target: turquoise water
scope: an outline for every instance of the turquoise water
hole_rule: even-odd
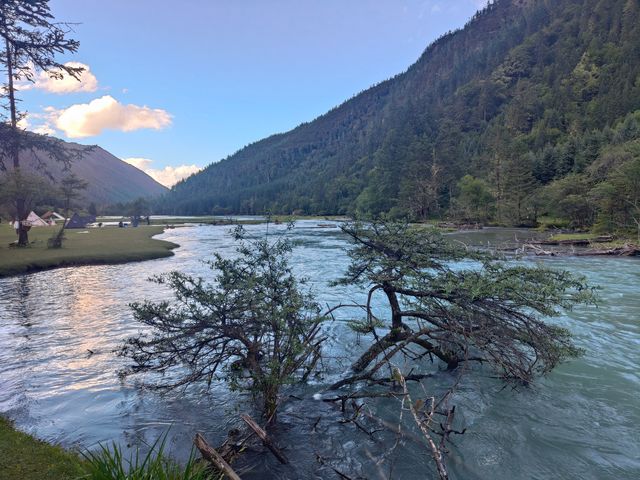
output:
[[[15,420],[18,427],[43,439],[78,448],[93,448],[100,442],[117,441],[127,445],[145,445],[170,428],[170,446],[177,457],[187,456],[195,431],[201,431],[214,444],[223,441],[229,428],[238,424],[238,413],[252,410],[246,399],[217,384],[210,393],[197,391],[164,395],[142,391],[131,382],[121,382],[115,373],[122,363],[113,353],[122,340],[138,331],[127,304],[134,301],[165,298],[168,292],[146,280],[150,275],[176,269],[199,275],[209,274],[203,262],[215,251],[231,256],[234,247],[224,227],[201,226],[171,230],[161,237],[182,245],[171,258],[133,264],[62,269],[0,280],[0,412]],[[467,428],[467,434],[455,438],[449,461],[452,478],[621,479],[640,478],[640,259],[561,257],[537,261],[585,275],[591,283],[602,286],[599,307],[581,307],[555,320],[573,331],[586,356],[561,366],[530,389],[508,390],[487,375],[467,376],[453,399],[458,411],[457,428]],[[377,467],[371,458],[380,460],[396,439],[383,431],[366,436],[352,424],[340,424],[341,414],[333,405],[311,399],[347,371],[349,360],[366,346],[366,339],[359,339],[338,321],[329,327],[332,339],[325,364],[326,373],[306,387],[285,392],[296,395],[283,405],[279,427],[273,433],[292,461],[290,466],[279,466],[268,453],[250,452],[238,467],[246,478],[337,478],[333,467],[351,477],[380,478],[381,473],[402,479],[435,478],[427,449],[406,439]],[[364,298],[362,292],[349,288],[328,288],[328,282],[338,276],[346,267],[345,240],[336,228],[319,228],[316,221],[297,222],[293,235],[301,242],[292,258],[298,272],[308,277],[323,305]],[[521,231],[487,230],[453,236],[466,243],[495,245],[528,234]],[[388,400],[371,404],[372,413],[391,422],[398,423],[399,402]],[[438,392],[452,381],[451,373],[437,372],[425,385],[427,392]],[[247,227],[258,236],[264,234],[264,225]]]

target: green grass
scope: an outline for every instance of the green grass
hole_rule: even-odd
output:
[[[85,471],[85,462],[78,456],[59,447],[47,444],[14,429],[10,422],[0,416],[0,480],[67,480],[81,478]]]
[[[561,234],[554,235],[548,239],[554,241],[560,241],[581,240],[591,240],[600,236],[596,234],[586,233],[565,233]]]
[[[137,451],[126,458],[118,444],[114,444],[109,448],[102,446],[95,452],[88,452],[80,455],[36,439],[15,429],[10,421],[0,417],[0,480],[203,480],[221,478],[211,472],[192,455],[185,465],[178,464],[165,454],[166,434],[157,441],[144,457]]]
[[[47,241],[60,227],[48,227],[32,228],[29,234],[30,246],[24,248],[10,247],[9,244],[17,239],[17,235],[10,225],[2,223],[0,227],[0,277],[67,266],[122,263],[134,261],[148,260],[172,255],[171,249],[178,247],[173,243],[150,238],[164,231],[162,226],[142,226],[138,228],[126,228],[108,227],[79,230],[73,229],[65,231],[66,239],[61,249],[47,249]]]
[[[541,231],[545,231],[551,229],[564,228],[568,228],[570,225],[570,221],[567,219],[557,218],[545,216],[541,216],[537,219],[539,226],[536,228]]]
[[[157,440],[147,455],[141,457],[138,450],[127,458],[115,442],[110,448],[103,446],[96,452],[90,452],[84,455],[87,463],[87,478],[94,480],[205,480],[214,478],[208,471],[202,463],[198,463],[192,454],[185,465],[179,465],[164,454],[167,435],[167,434]]]
[[[316,220],[322,222],[333,222],[349,220],[349,217],[343,216],[333,216],[311,215],[307,216],[303,215],[274,215],[270,217],[272,222],[276,222],[285,223],[300,220]]]

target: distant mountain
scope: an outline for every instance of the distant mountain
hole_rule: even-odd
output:
[[[608,171],[633,157],[633,146],[623,144],[637,140],[640,99],[640,6],[638,0],[497,0],[481,11],[461,30],[447,34],[429,46],[419,60],[406,71],[363,92],[315,120],[250,145],[175,186],[159,205],[163,211],[188,214],[221,213],[292,213],[340,214],[354,212],[406,214],[419,218],[458,213],[465,217],[484,216],[518,223],[544,212],[594,220],[600,213],[600,205],[567,205],[562,212],[558,200],[569,196],[594,198],[593,189],[607,178]],[[602,160],[613,148],[628,152],[609,161]],[[481,200],[479,211],[467,208]]]
[[[84,198],[86,202],[92,202],[99,206],[131,201],[141,197],[155,197],[167,192],[168,189],[140,170],[121,160],[100,147],[94,146],[85,152],[81,158],[74,159],[69,170],[88,183],[88,187],[84,192]],[[45,170],[56,181],[70,173],[63,171],[63,165],[53,160],[49,159],[47,155],[42,153],[37,154],[38,159],[44,162],[44,167],[36,160],[35,155],[30,152],[22,152],[21,157],[21,166],[44,174]],[[56,139],[51,140],[55,142],[62,142],[65,148],[71,151],[78,151],[82,146]]]

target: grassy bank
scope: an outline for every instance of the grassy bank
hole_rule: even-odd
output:
[[[30,435],[17,431],[10,422],[0,416],[0,480],[159,480],[213,480],[221,477],[209,473],[205,465],[192,455],[185,464],[179,464],[165,454],[166,434],[158,439],[146,455],[140,455],[138,451],[126,456],[122,449],[115,444],[108,447],[102,446],[95,451],[78,454],[36,439]]]
[[[274,215],[270,218],[272,222],[277,222],[281,223],[294,222],[300,220],[315,220],[321,222],[335,222],[346,221],[350,219],[350,217],[344,216],[325,216],[321,215],[315,216],[311,215],[307,216],[301,215]]]
[[[124,228],[110,227],[81,230],[72,229],[66,232],[67,239],[62,249],[47,249],[47,240],[57,231],[59,227],[50,227],[32,228],[29,234],[30,246],[26,248],[9,247],[9,244],[17,239],[15,231],[8,224],[1,224],[0,229],[0,277],[67,266],[122,263],[166,257],[172,255],[171,249],[178,247],[174,243],[153,239],[152,236],[162,233],[163,226],[144,226],[137,228]]]
[[[227,218],[223,218],[211,216],[203,216],[201,217],[178,217],[155,219],[151,219],[151,225],[172,226],[176,226],[188,224],[205,225],[252,225],[265,223],[265,220],[253,219],[243,219],[239,220],[232,217]]]
[[[0,480],[64,480],[77,479],[84,473],[83,462],[78,456],[59,447],[39,441],[28,435],[15,430],[9,421],[0,416]]]
[[[549,238],[550,241],[571,241],[588,240],[592,240],[598,238],[598,235],[589,233],[563,233],[554,235]]]

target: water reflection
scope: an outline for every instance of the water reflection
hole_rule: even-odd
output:
[[[135,264],[62,269],[0,280],[0,411],[14,419],[18,427],[47,440],[85,447],[112,440],[132,445],[152,442],[171,425],[171,447],[178,456],[187,456],[195,430],[202,431],[214,444],[223,441],[229,428],[237,423],[237,408],[247,411],[246,400],[217,385],[210,393],[194,392],[160,396],[120,382],[115,372],[123,365],[113,351],[123,339],[139,331],[127,304],[145,299],[161,300],[169,293],[162,287],[148,282],[147,277],[174,269],[197,275],[209,275],[208,267],[201,260],[211,260],[213,252],[231,256],[233,248],[225,227],[204,226],[169,230],[162,238],[181,244],[174,257]],[[579,308],[557,321],[573,331],[587,354],[581,359],[565,364],[531,390],[500,392],[500,384],[484,377],[470,378],[458,391],[455,403],[469,433],[456,440],[450,467],[457,478],[635,478],[640,471],[640,379],[638,374],[640,337],[640,263],[634,259],[555,258],[542,260],[554,266],[576,270],[603,287],[600,308]],[[339,414],[332,406],[311,400],[311,395],[343,373],[353,355],[365,347],[339,322],[330,326],[334,345],[329,353],[328,374],[294,393],[304,399],[286,405],[277,434],[295,460],[289,468],[275,464],[269,455],[251,457],[245,478],[333,478],[331,459],[341,455],[340,469],[370,477],[378,475],[368,456],[384,454],[386,442],[361,437],[353,426],[337,424]],[[359,291],[346,287],[328,288],[327,283],[342,272],[346,264],[344,240],[336,229],[317,228],[317,222],[298,222],[293,234],[301,243],[292,256],[297,272],[308,277],[322,304],[363,299]],[[409,442],[400,449],[394,467],[394,478],[423,478],[431,463],[423,448]],[[493,230],[457,236],[466,243],[504,242],[523,232]],[[381,403],[377,414],[397,419],[398,404],[391,401]],[[428,384],[435,391],[451,381],[447,373],[441,373]],[[251,235],[264,235],[264,226],[248,226]],[[309,428],[320,417],[316,434]],[[327,459],[322,467],[316,461],[317,455]]]

